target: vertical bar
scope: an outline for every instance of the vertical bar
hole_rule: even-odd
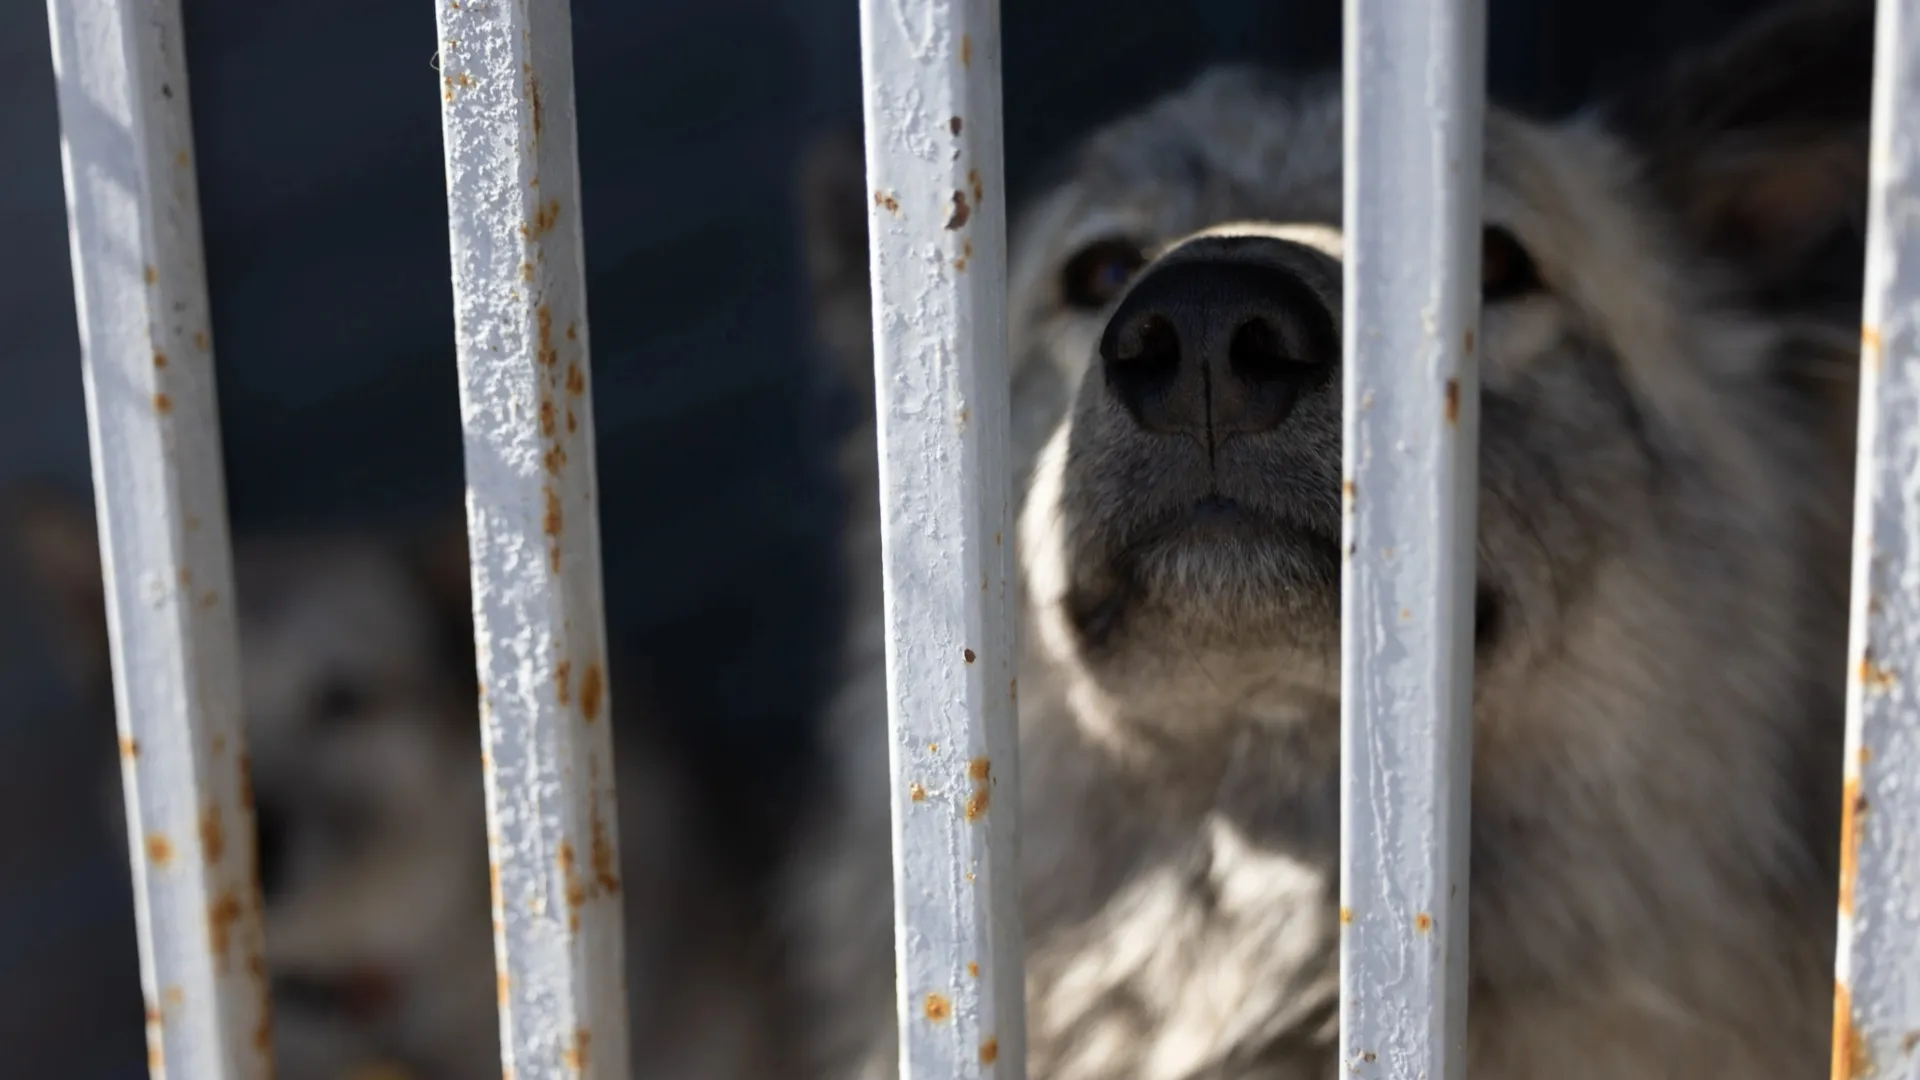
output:
[[[895,881],[895,930],[902,1080],[1025,1076],[1024,993],[1019,918],[1014,630],[1007,589],[1012,547],[1006,456],[1009,423],[998,0],[861,0],[880,469]]]
[[[604,630],[570,18],[567,0],[435,0],[440,32],[441,90],[483,742],[504,1070],[516,1080],[628,1077],[623,935]]]
[[[1341,1045],[1345,1069],[1353,1076],[1458,1080],[1464,1075],[1473,605],[1477,495],[1478,381],[1472,345],[1478,322],[1485,20],[1483,0],[1347,0],[1345,46],[1345,408],[1342,726]]]
[[[1920,887],[1920,681],[1920,596],[1911,583],[1920,569],[1920,498],[1913,485],[1920,472],[1920,225],[1912,211],[1920,185],[1920,0],[1880,0],[1877,9],[1862,377],[1855,521],[1842,847],[1832,1069],[1834,1080],[1871,1076],[1911,1076],[1920,1060],[1920,908],[1913,900]]]
[[[250,791],[242,727],[231,559],[179,3],[175,0],[49,0],[49,18],[62,128],[62,158],[128,822],[151,1075],[158,1080],[257,1080],[271,1075],[271,1050]]]

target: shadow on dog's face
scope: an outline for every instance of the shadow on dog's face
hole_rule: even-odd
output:
[[[246,738],[252,774],[278,1075],[289,1080],[337,1080],[378,1064],[424,1080],[488,1075],[498,1067],[484,816],[463,528],[459,521],[422,538],[338,534],[307,537],[240,537],[235,566]],[[112,708],[100,572],[92,524],[80,508],[43,493],[16,504],[15,530],[61,632],[69,668],[103,710]],[[117,783],[106,811],[124,828]]]

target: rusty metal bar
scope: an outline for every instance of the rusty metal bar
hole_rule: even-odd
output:
[[[1847,723],[1832,1076],[1837,1080],[1869,1076],[1911,1076],[1920,1062],[1920,908],[1913,899],[1920,888],[1920,682],[1920,595],[1912,584],[1920,565],[1920,510],[1913,484],[1920,471],[1920,227],[1913,210],[1920,183],[1920,0],[1880,0],[1877,9],[1861,401]]]
[[[1008,588],[1012,542],[1006,450],[1009,420],[998,0],[862,0],[861,13],[879,433],[895,885],[897,983],[902,1080],[1025,1076],[1024,1002],[1019,914],[1014,629]]]
[[[1342,705],[1341,1043],[1344,1075],[1459,1080],[1464,1076],[1473,607],[1479,386],[1472,346],[1478,320],[1481,154],[1485,85],[1484,0],[1347,0],[1345,11],[1345,415]]]
[[[242,719],[230,549],[179,0],[50,0],[49,17],[62,132],[62,155],[132,863],[150,1071],[155,1080],[262,1080],[271,1075],[271,1044],[251,803]]]
[[[570,19],[566,0],[436,0],[440,35],[440,75],[470,539],[500,994],[503,1067],[516,1080],[625,1080],[629,1075],[614,777],[605,648]]]

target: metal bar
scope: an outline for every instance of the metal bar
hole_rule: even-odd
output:
[[[503,1067],[516,1080],[628,1077],[623,935],[601,577],[570,18],[567,0],[436,0],[457,342],[492,874]]]
[[[1480,192],[1486,26],[1483,0],[1347,0],[1345,11],[1345,393],[1342,726],[1341,1047],[1347,1075],[1456,1080],[1464,1076],[1473,607],[1477,495],[1478,383],[1473,347],[1479,310]]]
[[[878,411],[895,880],[895,930],[902,1080],[1025,1076],[1024,998],[1019,914],[1014,629],[1008,590],[1012,543],[1006,451],[1009,421],[999,23],[997,0],[862,0],[861,12]]]
[[[242,722],[230,548],[179,4],[176,0],[50,0],[49,16],[62,131],[62,156],[132,864],[151,1076],[184,1080],[254,1080],[271,1075],[271,1043],[251,802]]]
[[[1920,1062],[1920,908],[1912,901],[1920,882],[1920,684],[1910,680],[1920,668],[1920,595],[1911,584],[1920,567],[1920,507],[1912,484],[1920,472],[1920,223],[1913,214],[1920,176],[1920,0],[1879,0],[1877,18],[1870,165],[1870,186],[1850,642],[1842,848],[1832,1066],[1834,1080],[1873,1076],[1909,1076]]]

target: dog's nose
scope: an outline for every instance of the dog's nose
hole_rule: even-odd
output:
[[[1338,267],[1326,254],[1297,242],[1263,237],[1201,238],[1169,253],[1142,275],[1113,313],[1098,348],[1109,388],[1141,427],[1154,432],[1194,436],[1210,442],[1229,435],[1271,432],[1282,425],[1303,393],[1328,382],[1337,369],[1340,346],[1335,310]]]

